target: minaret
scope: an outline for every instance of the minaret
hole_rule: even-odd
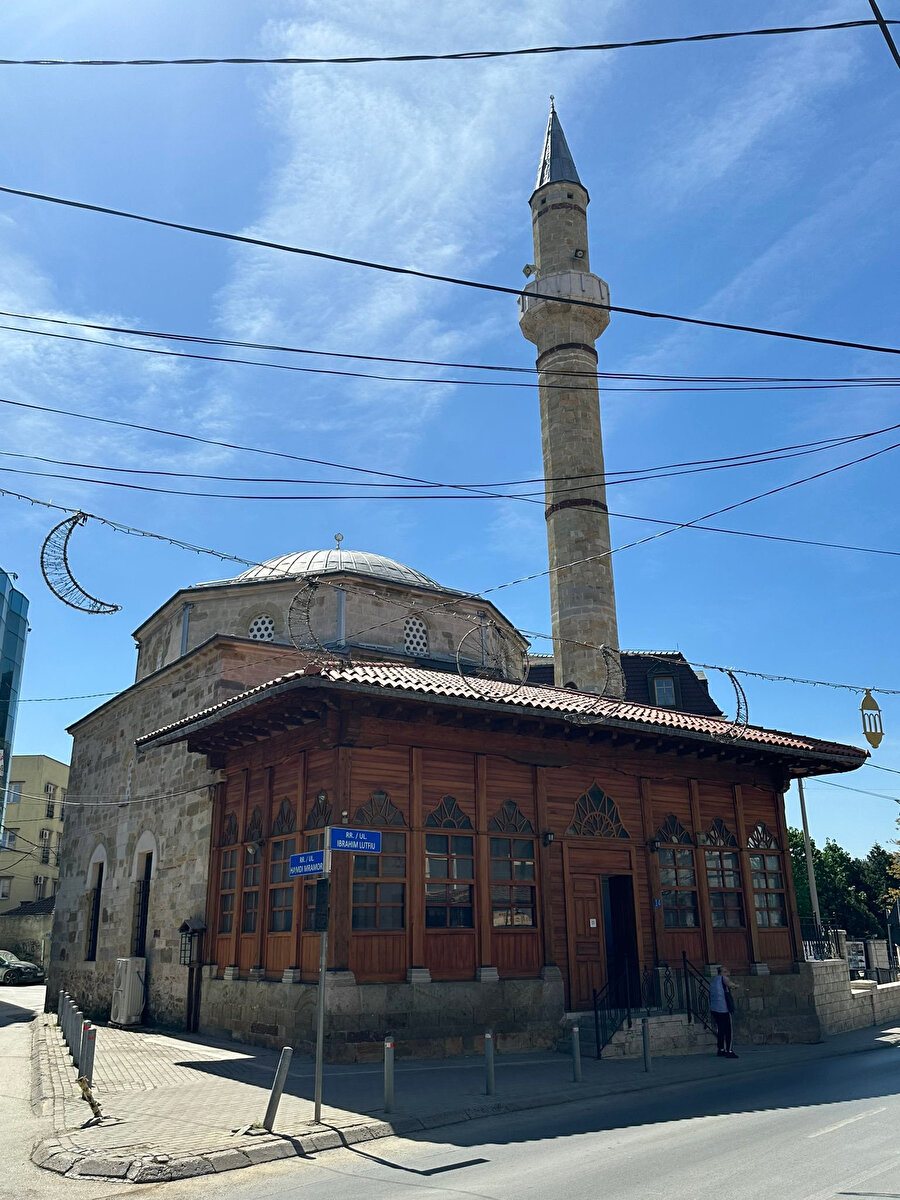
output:
[[[602,476],[604,472],[595,341],[609,323],[608,311],[535,298],[534,293],[609,304],[608,284],[590,272],[586,212],[589,196],[578,175],[551,97],[551,109],[534,193],[531,197],[535,259],[524,271],[535,276],[519,300],[521,333],[537,347],[548,543],[556,684],[612,695],[622,694],[608,513]]]

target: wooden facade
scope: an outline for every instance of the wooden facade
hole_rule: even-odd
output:
[[[490,706],[441,704],[408,697],[390,702],[368,695],[318,696],[309,690],[255,703],[172,734],[225,770],[216,798],[210,865],[207,957],[221,973],[278,980],[288,970],[311,982],[316,976],[319,937],[312,930],[314,885],[287,879],[289,854],[319,847],[328,824],[381,829],[386,839],[381,857],[334,853],[329,967],[352,972],[358,983],[404,982],[412,968],[436,981],[537,978],[549,966],[561,971],[569,1009],[585,1008],[593,991],[625,967],[680,963],[683,952],[695,966],[724,962],[734,971],[788,972],[802,953],[788,854],[783,795],[792,771],[840,770],[834,763],[791,762],[791,751],[724,740],[689,741],[680,731],[578,726],[539,713],[499,715]]]

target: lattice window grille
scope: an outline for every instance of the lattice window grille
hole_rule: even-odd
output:
[[[321,791],[317,794],[315,802],[308,815],[305,828],[309,830],[327,827],[331,823],[332,813],[332,807],[326,791]],[[308,845],[306,849],[318,849],[322,847]]]
[[[384,826],[405,826],[405,820],[401,811],[393,804],[388,793],[383,790],[377,790],[371,794],[369,801],[364,805],[357,809],[354,818],[355,822],[365,828]]]
[[[238,821],[236,812],[232,811],[226,816],[223,829],[221,843],[224,846],[232,845],[236,843],[238,839]]]
[[[260,841],[263,836],[263,828],[262,815],[259,808],[255,808],[248,823],[245,836],[245,842],[251,842]]]
[[[747,844],[749,849],[756,850],[764,849],[779,850],[779,845],[777,839],[769,830],[764,822],[759,822],[750,833]]]
[[[492,832],[505,833],[534,833],[534,828],[531,822],[524,815],[514,801],[509,800],[505,802],[494,816],[488,821],[488,830]]]
[[[441,801],[426,818],[425,825],[431,828],[445,828],[472,829],[472,823],[470,819],[461,809],[455,798],[449,795],[443,797]]]
[[[428,652],[428,631],[423,619],[412,615],[404,620],[404,648],[407,653],[419,657],[426,656]]]
[[[717,817],[713,821],[707,834],[698,836],[698,841],[705,845],[725,847],[736,847],[738,843],[734,834],[730,831],[721,818]]]
[[[630,837],[623,825],[614,802],[595,782],[589,790],[578,799],[575,805],[572,822],[566,835],[607,838],[626,838]]]
[[[282,836],[294,832],[296,827],[296,814],[294,808],[290,802],[289,798],[285,796],[282,800],[280,807],[272,828],[273,835],[278,836]]]
[[[674,814],[670,813],[657,831],[656,838],[659,842],[666,844],[674,843],[692,845],[692,837]]]
[[[251,620],[248,630],[248,635],[251,639],[261,641],[274,641],[275,623],[274,619],[271,615],[265,614],[260,614]]]

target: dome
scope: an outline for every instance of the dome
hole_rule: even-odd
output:
[[[435,590],[447,590],[430,578],[406,565],[377,554],[334,547],[330,549],[291,553],[273,558],[238,575],[232,582],[246,582],[348,571],[397,584]]]

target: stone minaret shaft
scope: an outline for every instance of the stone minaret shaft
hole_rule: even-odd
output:
[[[606,502],[595,341],[609,323],[608,311],[539,299],[529,292],[609,304],[607,283],[590,272],[586,212],[589,196],[578,176],[555,110],[552,105],[537,182],[531,201],[534,244],[534,277],[520,300],[520,324],[523,335],[537,346],[549,560],[556,685],[616,695],[621,687],[617,654],[603,654],[596,646],[619,650],[608,515]]]

